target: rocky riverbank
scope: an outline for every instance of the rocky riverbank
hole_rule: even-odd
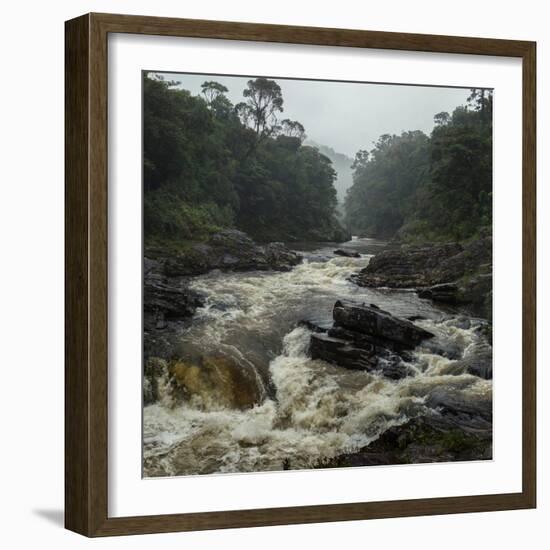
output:
[[[390,428],[372,443],[354,452],[341,454],[330,460],[321,462],[317,467],[342,467],[488,459],[492,458],[492,397],[486,394],[466,397],[457,387],[442,385],[433,388],[424,399],[426,410],[422,415]],[[376,372],[389,379],[398,380],[418,374],[410,366],[412,359],[410,351],[422,344],[435,353],[454,356],[453,351],[440,349],[435,335],[404,319],[400,319],[374,305],[346,303],[337,301],[333,311],[334,326],[330,328],[308,326],[314,331],[311,337],[310,354],[313,359],[320,359],[348,369]],[[492,378],[492,348],[481,334],[478,342],[470,345],[462,357],[449,363],[441,373],[456,376],[467,374],[488,380]]]
[[[424,401],[430,412],[387,430],[372,443],[357,451],[340,455],[319,465],[319,467],[338,467],[487,459],[492,458],[492,399],[485,396],[465,399],[458,391],[443,386],[434,388]],[[352,276],[351,280],[360,286],[373,288],[416,289],[418,296],[435,302],[457,307],[491,321],[492,317],[492,236],[486,232],[480,238],[465,244],[458,243],[432,244],[387,249],[374,256],[367,267]],[[312,336],[312,356],[335,361],[342,366],[359,365],[365,350],[357,351],[357,344],[365,341],[363,333],[367,333],[367,345],[372,343],[372,336],[380,337],[381,320],[372,305],[353,308],[367,314],[376,321],[346,334],[338,320],[343,310],[335,306],[335,326],[324,334]],[[461,375],[465,373],[485,379],[492,379],[492,348],[490,344],[490,324],[479,328],[483,334],[477,343],[471,345],[462,356],[448,365],[444,372],[450,375]],[[383,360],[381,366],[370,358],[370,368],[377,368],[383,375],[399,379],[409,375],[403,363],[403,350],[385,347],[374,356]],[[344,336],[344,341],[335,341],[336,336]],[[429,337],[425,336],[416,343]]]
[[[490,460],[492,456],[492,417],[490,400],[485,400],[475,404],[458,399],[453,400],[453,395],[441,392],[434,392],[433,397],[428,398],[428,403],[434,407],[430,413],[410,420],[404,424],[390,428],[371,444],[355,452],[342,454],[317,466],[324,468],[405,464],[477,460]]]
[[[147,476],[351,466],[487,459],[492,457],[492,354],[489,323],[478,317],[451,311],[419,298],[416,293],[350,284],[350,276],[390,251],[374,254],[369,243],[313,249],[301,248],[304,259],[281,244],[258,245],[241,232],[228,231],[214,236],[207,242],[192,244],[176,255],[154,252],[144,263],[145,282],[144,465]],[[467,250],[465,245],[448,245],[430,267],[434,272],[443,262]],[[429,253],[414,268],[428,261]],[[409,279],[421,276],[410,271]]]
[[[456,243],[416,245],[404,245],[397,249],[387,249],[374,256],[367,267],[351,277],[359,286],[417,289],[420,297],[430,299],[436,302],[461,307],[475,315],[491,320],[492,316],[492,237],[490,232],[484,232],[477,238],[467,243]]]
[[[187,326],[196,309],[204,304],[204,297],[189,288],[191,278],[214,270],[231,271],[273,270],[278,271],[287,271],[302,261],[301,256],[281,243],[276,242],[259,245],[241,231],[228,229],[213,235],[207,242],[192,244],[178,253],[169,255],[160,248],[147,250],[143,265],[144,273],[144,354],[146,358],[152,355],[166,358],[171,355],[174,335]]]

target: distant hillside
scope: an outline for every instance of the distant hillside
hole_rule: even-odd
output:
[[[337,152],[328,146],[319,144],[311,140],[307,140],[306,144],[316,147],[321,153],[329,158],[332,162],[334,170],[337,172],[337,180],[333,183],[337,191],[337,199],[341,205],[344,201],[347,189],[353,184],[351,166],[354,160],[342,153]]]

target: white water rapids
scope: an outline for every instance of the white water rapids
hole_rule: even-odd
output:
[[[191,287],[207,296],[206,306],[197,311],[191,327],[181,335],[180,352],[189,357],[212,353],[231,357],[255,376],[263,397],[262,402],[251,409],[243,410],[224,408],[211,401],[193,401],[175,406],[170,397],[168,383],[162,400],[143,409],[144,476],[163,476],[310,468],[343,453],[359,449],[377,438],[386,430],[424,412],[424,398],[434,386],[451,386],[457,391],[490,399],[493,383],[468,374],[454,375],[444,373],[454,361],[439,354],[444,349],[457,359],[468,353],[468,349],[481,339],[478,321],[444,313],[412,292],[362,288],[348,281],[351,274],[366,266],[371,255],[362,253],[361,258],[334,257],[331,248],[305,254],[305,261],[288,272],[211,273],[194,279]],[[309,358],[307,353],[311,332],[297,322],[307,318],[323,325],[331,322],[333,304],[339,298],[374,304],[400,317],[423,316],[418,324],[436,334],[435,342],[441,347],[435,353],[433,345],[417,348],[413,354],[414,375],[398,381],[388,380],[376,374],[350,370]],[[349,245],[360,251],[371,250],[366,242],[354,241]]]

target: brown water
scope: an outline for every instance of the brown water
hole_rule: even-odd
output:
[[[371,442],[387,429],[425,412],[424,399],[433,386],[448,385],[467,395],[491,399],[492,383],[467,374],[456,376],[443,374],[452,361],[465,355],[482,337],[478,330],[481,321],[445,313],[411,291],[361,288],[348,281],[348,277],[366,265],[381,243],[367,239],[356,239],[345,246],[361,252],[361,258],[334,257],[334,246],[293,246],[304,253],[305,261],[288,272],[211,273],[194,279],[192,287],[208,296],[205,306],[197,311],[191,327],[181,335],[180,355],[192,361],[202,354],[231,356],[257,384],[263,402],[245,411],[224,408],[219,401],[203,394],[184,404],[175,404],[169,384],[165,384],[162,400],[144,408],[144,476],[160,476],[277,470],[285,468],[310,468],[339,454],[357,449]],[[306,356],[311,332],[297,323],[305,318],[327,326],[332,320],[332,308],[337,298],[375,304],[400,317],[423,316],[417,323],[437,335],[429,346],[416,348],[411,365],[416,375],[399,381],[388,380],[376,374],[347,370]]]

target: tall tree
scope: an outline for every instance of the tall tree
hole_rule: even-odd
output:
[[[215,81],[205,81],[201,86],[201,91],[204,96],[206,101],[209,106],[211,105],[213,101],[221,95],[228,92],[228,89],[223,85]]]
[[[237,105],[236,108],[244,124],[252,127],[258,138],[270,135],[276,127],[277,121],[277,113],[283,112],[283,100],[281,88],[275,81],[261,77],[254,80],[249,80],[243,94],[246,99],[246,101]]]
[[[289,119],[285,119],[281,121],[280,130],[281,134],[291,138],[295,138],[299,139],[301,144],[305,140],[306,136],[305,129],[301,123],[297,121],[293,121]]]

